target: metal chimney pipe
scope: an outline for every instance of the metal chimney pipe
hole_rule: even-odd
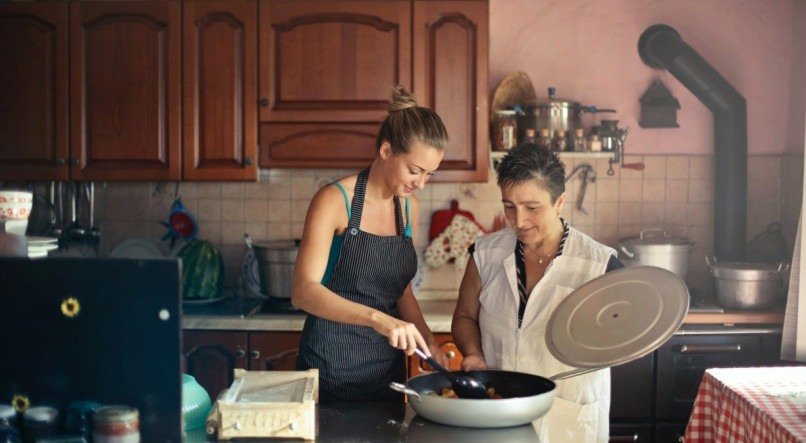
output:
[[[746,100],[738,91],[689,45],[682,40],[678,32],[668,25],[656,24],[646,29],[640,37],[638,44],[639,55],[645,64],[656,69],[666,69],[699,99],[714,114],[715,170],[714,221],[714,252],[719,261],[738,261],[745,259],[747,212],[747,123]]]

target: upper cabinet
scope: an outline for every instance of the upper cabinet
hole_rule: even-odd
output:
[[[372,161],[376,153],[375,142],[380,122],[385,116],[392,85],[401,84],[412,90],[421,105],[435,109],[445,121],[451,142],[435,181],[486,181],[488,165],[487,128],[488,1],[413,1],[408,0],[337,2],[330,1],[304,2],[263,0],[260,4],[260,163],[262,167],[361,167]]]
[[[442,117],[450,139],[450,147],[446,151],[438,173],[435,178],[441,181],[486,181],[488,177],[489,152],[488,141],[489,116],[488,107],[488,3],[484,1],[418,1],[414,1],[413,54],[414,66],[413,91],[419,103],[436,111]]]
[[[166,1],[123,1],[71,2],[71,150],[73,158],[72,177],[79,180],[176,180],[181,179],[180,143],[181,3]]]
[[[35,180],[66,179],[69,174],[67,114],[68,106],[68,8],[68,3],[39,2],[0,2],[0,67],[0,127],[0,180]]]
[[[183,29],[183,178],[187,180],[255,180],[257,176],[257,107],[256,98],[257,70],[257,3],[252,1],[214,0],[210,1],[185,1],[184,6]]]

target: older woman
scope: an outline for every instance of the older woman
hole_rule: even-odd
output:
[[[498,179],[505,215],[511,227],[480,237],[470,249],[471,255],[461,284],[451,332],[463,356],[463,370],[496,368],[548,376],[572,369],[555,359],[548,350],[544,338],[548,317],[557,304],[576,288],[607,271],[622,267],[613,249],[601,244],[565,223],[560,215],[565,199],[565,167],[556,153],[532,144],[521,144],[508,153],[497,168]],[[556,398],[552,409],[538,424],[541,441],[607,441],[609,429],[610,375],[608,368],[557,382]]]

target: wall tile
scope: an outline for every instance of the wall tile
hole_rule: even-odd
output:
[[[221,203],[221,222],[244,222],[244,200],[236,199],[238,200],[232,200],[224,199]]]
[[[596,188],[596,202],[617,202],[619,198],[619,190],[620,180],[604,179],[597,177],[596,184],[592,186]]]
[[[204,198],[200,198],[198,202],[199,206],[198,213],[198,217],[199,221],[204,222],[210,221],[215,222],[221,222],[221,205],[222,203],[220,199]]]
[[[268,199],[268,190],[269,186],[268,183],[254,182],[249,183],[243,183],[243,198],[250,199]]]
[[[780,178],[781,174],[781,156],[749,156],[747,165],[748,171],[748,180],[750,181],[763,180],[774,177],[775,178]]]
[[[304,222],[310,202],[309,200],[292,200],[291,203],[291,214],[290,214],[292,222]]]
[[[273,200],[268,203],[268,211],[267,220],[270,222],[291,222],[291,206],[292,202],[288,200]],[[303,221],[305,216],[303,215]]]
[[[666,160],[666,156],[651,156],[647,155],[643,157],[643,162],[645,166],[643,173],[643,179],[661,179],[666,178],[667,174],[666,170],[667,166]]]
[[[713,201],[713,195],[714,189],[712,180],[706,180],[690,179],[688,187],[689,193],[688,202],[709,202]]]
[[[243,184],[239,182],[226,182],[221,184],[221,194],[223,199],[232,198],[236,198],[238,199],[243,198],[244,191],[243,190]]]
[[[646,179],[642,181],[642,201],[647,202],[661,202],[665,201],[665,191],[666,181],[662,179]]]
[[[222,244],[222,230],[220,222],[216,222],[208,221],[209,222],[199,223],[199,236],[198,238],[206,240],[216,244]]]
[[[595,219],[597,225],[617,225],[619,220],[618,216],[619,212],[618,203],[605,203],[603,204],[597,204],[596,218]]]
[[[641,209],[642,213],[641,217],[643,225],[650,227],[660,227],[664,226],[665,216],[664,208],[666,204],[662,203],[643,203]]]
[[[225,245],[239,245],[244,243],[245,224],[242,222],[230,222],[221,222],[221,231],[222,243]]]
[[[673,180],[667,180],[665,188],[665,202],[688,202],[688,180],[681,180],[675,179]]]
[[[642,225],[643,223],[641,211],[643,205],[639,202],[621,202],[618,206],[619,216],[619,225],[626,224],[633,224]]]
[[[687,213],[688,215],[688,226],[700,226],[698,227],[710,226],[712,219],[713,208],[711,204],[707,203],[688,203]]]
[[[199,198],[204,198],[221,199],[221,183],[204,182],[206,183],[198,183],[198,190],[197,194]]]
[[[689,177],[693,179],[712,179],[714,175],[714,160],[712,156],[690,156],[689,161],[690,173]]]
[[[664,221],[666,226],[675,227],[684,227],[688,225],[688,213],[687,215],[688,205],[686,202],[666,202],[664,205]]]
[[[268,201],[263,199],[248,199],[242,201],[244,209],[244,221],[251,222],[264,223],[269,220]],[[272,208],[276,210],[277,209],[273,203]]]
[[[666,156],[666,179],[685,179],[689,178],[689,156]]]
[[[272,239],[287,239],[292,238],[291,229],[291,224],[283,222],[281,223],[273,222],[269,222],[267,228],[267,238]],[[301,236],[301,229],[300,231],[300,238]]]
[[[619,202],[640,202],[642,199],[642,180],[631,180],[621,179],[619,186]]]

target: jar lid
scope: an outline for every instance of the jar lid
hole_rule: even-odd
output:
[[[52,407],[46,406],[40,406],[38,407],[32,407],[26,410],[23,415],[25,420],[29,421],[40,422],[51,422],[55,421],[58,416],[58,410]]]
[[[16,412],[12,406],[8,404],[0,404],[0,419],[6,419],[12,417],[16,414]]]
[[[133,407],[124,405],[113,405],[109,406],[104,406],[97,409],[92,417],[96,423],[116,423],[133,421],[138,419],[139,413],[137,409]]]

